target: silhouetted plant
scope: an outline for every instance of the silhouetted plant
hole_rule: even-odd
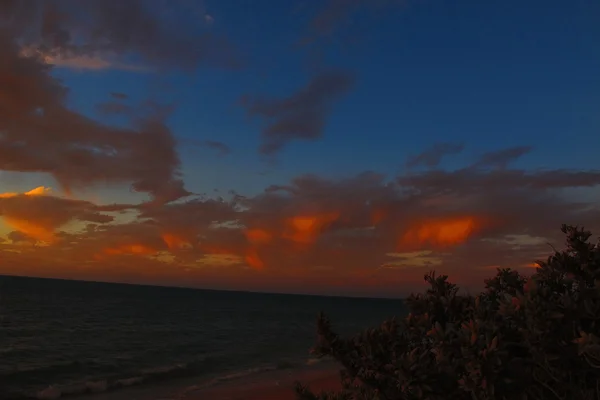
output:
[[[333,331],[329,320],[322,313],[317,320],[318,342],[313,351],[317,356],[331,356],[342,365],[341,377],[343,390],[316,395],[300,383],[296,384],[297,399],[302,400],[530,400],[600,399],[600,244],[589,244],[591,233],[577,227],[563,225],[561,229],[566,236],[566,250],[556,251],[545,261],[538,261],[539,268],[528,280],[511,269],[498,269],[496,276],[485,281],[485,290],[476,297],[459,294],[457,286],[446,281],[448,276],[424,275],[430,287],[425,293],[412,295],[406,301],[410,313],[404,319],[386,321],[378,328],[369,330],[349,339],[342,338]]]

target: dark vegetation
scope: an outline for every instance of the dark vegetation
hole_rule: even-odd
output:
[[[323,314],[318,317],[318,342],[313,351],[316,355],[332,357],[341,364],[342,392],[315,394],[298,382],[296,386],[297,398],[301,400],[516,400],[600,400],[600,244],[590,244],[591,233],[581,228],[563,225],[561,230],[566,236],[566,250],[554,252],[546,261],[538,261],[539,269],[528,279],[509,269],[499,269],[495,277],[487,280],[484,291],[476,296],[458,294],[457,286],[447,281],[447,276],[425,275],[430,287],[424,294],[412,295],[405,301],[411,313],[404,319],[386,321],[378,328],[369,330],[353,338],[342,338],[333,331],[329,320]]]

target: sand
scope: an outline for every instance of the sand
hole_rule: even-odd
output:
[[[323,390],[327,391],[340,389],[341,385],[338,371],[330,369],[325,370],[321,369],[319,370],[293,371],[281,372],[264,376],[259,380],[233,382],[229,382],[221,385],[189,392],[179,398],[186,400],[295,400],[296,398],[293,388],[295,380],[297,380],[310,387],[310,389],[317,393]]]
[[[226,380],[208,384],[197,378],[191,378],[171,381],[154,385],[141,385],[115,391],[83,396],[68,397],[74,400],[296,400],[293,383],[297,380],[308,386],[317,393],[323,390],[339,390],[341,386],[339,375],[339,365],[308,366],[300,369],[274,370]]]

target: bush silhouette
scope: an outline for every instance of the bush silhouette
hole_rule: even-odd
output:
[[[317,318],[318,342],[313,351],[316,355],[332,357],[341,364],[342,391],[315,395],[304,385],[295,383],[298,400],[439,400],[586,400],[600,400],[600,244],[589,244],[591,233],[581,228],[563,225],[561,229],[566,236],[566,250],[556,251],[545,261],[538,261],[537,271],[528,279],[509,269],[498,269],[496,276],[485,281],[485,290],[476,297],[459,294],[457,286],[447,281],[447,276],[436,276],[434,271],[424,277],[431,287],[423,294],[412,295],[405,301],[411,313],[404,319],[385,321],[379,328],[368,330],[353,338],[343,339],[333,331],[329,320],[322,314]]]

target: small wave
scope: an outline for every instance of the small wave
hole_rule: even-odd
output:
[[[6,347],[0,348],[0,355],[5,355],[14,352],[15,350],[14,346],[10,346]]]
[[[58,399],[62,397],[86,394],[101,393],[106,391],[109,389],[108,382],[104,380],[100,381],[88,381],[83,384],[63,387],[51,386],[43,390],[39,391],[35,397],[40,400],[51,400]]]
[[[306,360],[306,365],[309,365],[307,366],[318,364],[322,362],[324,360],[321,358],[310,358]]]
[[[207,382],[204,386],[211,386],[215,384],[229,381],[247,377],[248,376],[264,372],[273,371],[278,369],[276,365],[269,365],[261,367],[251,368],[245,370],[228,373],[214,378]]]
[[[143,370],[140,375],[108,381],[109,380],[92,381],[71,385],[51,385],[44,389],[39,391],[33,395],[18,396],[10,397],[11,400],[22,400],[26,399],[47,400],[55,400],[71,396],[79,396],[117,390],[148,383],[152,383],[171,378],[182,377],[193,374],[193,368],[187,364],[176,364],[174,365],[154,368]],[[255,374],[279,369],[288,368],[290,364],[283,364],[279,364],[247,369],[242,371],[233,372],[218,376],[201,385],[194,385],[189,390],[194,390],[200,387],[211,386],[215,384],[238,379]]]
[[[0,378],[4,377],[11,380],[26,379],[31,376],[40,376],[50,372],[54,373],[61,372],[67,373],[80,370],[84,368],[95,368],[99,366],[105,366],[95,360],[91,359],[90,360],[80,361],[78,360],[57,362],[44,365],[26,365],[10,370],[5,370],[0,372]]]
[[[97,380],[67,385],[51,385],[33,394],[5,397],[11,400],[23,400],[27,399],[44,400],[53,400],[76,396],[80,396],[124,389],[134,386],[150,384],[169,379],[197,376],[200,380],[206,369],[206,365],[211,364],[213,360],[206,359],[201,363],[183,364],[183,363],[153,368],[145,369],[128,377],[123,377],[106,380]],[[200,384],[189,387],[189,392],[201,388],[210,387],[222,383],[241,379],[267,372],[305,367],[323,363],[328,360],[324,358],[310,358],[303,361],[282,360],[273,364],[266,364],[261,366],[228,372],[207,380],[203,380]]]
[[[53,400],[65,397],[99,393],[121,389],[145,383],[155,382],[167,379],[192,375],[194,368],[189,364],[177,364],[173,365],[142,370],[139,375],[123,378],[111,380],[103,380],[89,381],[82,383],[71,385],[51,385],[44,389],[39,391],[34,395],[16,397],[23,399]]]
[[[142,375],[153,376],[167,375],[188,369],[189,365],[183,363],[179,363],[174,365],[168,366],[157,367],[153,368],[145,369],[141,371]]]
[[[144,377],[140,376],[129,378],[124,379],[120,379],[115,382],[115,386],[122,387],[127,387],[136,385],[140,384],[144,382]]]

